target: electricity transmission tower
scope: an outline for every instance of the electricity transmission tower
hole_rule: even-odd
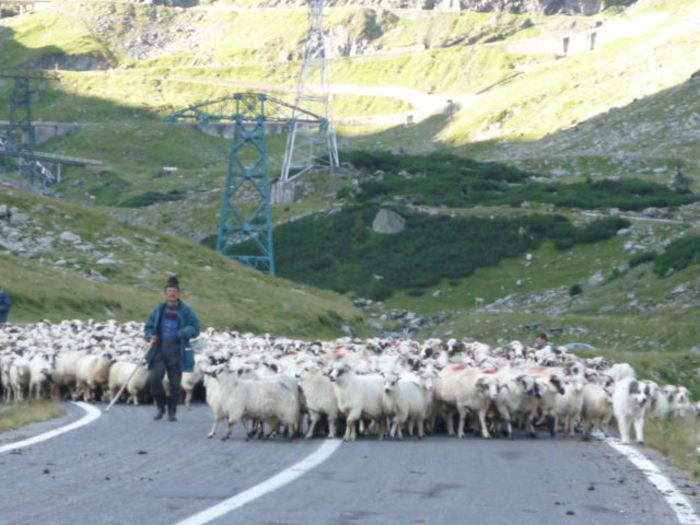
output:
[[[290,122],[286,148],[280,180],[280,186],[284,192],[285,185],[315,167],[327,167],[331,170],[339,165],[336,138],[333,120],[333,112],[326,55],[326,41],[323,29],[323,10],[324,0],[309,0],[309,22],[310,26],[306,41],[302,66],[298,82],[295,107],[306,110],[322,117],[319,126],[309,125],[299,121],[294,114]]]
[[[36,145],[35,131],[32,123],[30,78],[25,74],[17,73],[13,75],[1,75],[6,78],[13,78],[13,89],[11,94],[9,123],[4,142],[4,160],[3,167],[6,174],[11,172],[10,157],[15,157],[21,174],[28,179],[30,183],[34,183],[35,171],[35,163],[34,152]]]
[[[49,80],[49,78],[41,74],[37,75],[16,72],[10,75],[0,73],[0,77],[13,79],[13,87],[10,102],[10,113],[8,126],[5,137],[0,136],[0,150],[3,154],[3,172],[8,175],[11,171],[10,159],[14,158],[19,172],[32,186],[37,181],[46,186],[57,182],[57,177],[50,168],[36,158],[36,141],[35,128],[32,121],[32,97],[39,92],[38,88],[31,89],[31,81],[37,82]]]
[[[237,93],[233,95],[191,106],[170,114],[166,120],[173,122],[190,122],[204,128],[233,127],[233,136],[228,163],[227,176],[216,246],[218,252],[273,275],[275,271],[272,232],[266,131],[270,124],[280,127],[287,126],[293,117],[301,125],[318,128],[324,120],[319,116],[272,97],[259,93]]]

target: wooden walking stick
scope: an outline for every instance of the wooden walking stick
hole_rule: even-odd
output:
[[[145,360],[145,358],[152,347],[154,343],[149,341],[148,345],[140,357],[136,366],[125,383],[122,386],[118,392],[113,398],[105,409],[107,413],[120,397],[124,390]]]

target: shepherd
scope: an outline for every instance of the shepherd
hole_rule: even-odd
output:
[[[0,325],[6,323],[9,312],[11,306],[11,302],[9,294],[0,285]]]
[[[176,410],[180,397],[182,372],[192,372],[194,364],[194,354],[190,344],[190,339],[197,337],[201,330],[200,323],[193,309],[186,303],[180,300],[180,290],[178,278],[173,275],[168,278],[165,288],[165,301],[156,306],[151,313],[145,326],[145,339],[152,345],[145,358],[150,371],[149,378],[150,388],[157,405],[157,412],[153,419],[160,420],[164,416],[167,401],[168,421],[177,421]],[[170,385],[170,391],[167,400],[162,382],[166,371]]]

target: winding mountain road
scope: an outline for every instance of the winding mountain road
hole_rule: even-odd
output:
[[[686,509],[686,518],[680,518],[663,496],[631,462],[603,442],[550,437],[542,432],[535,441],[517,435],[516,440],[468,438],[461,440],[440,436],[394,442],[365,438],[351,444],[333,440],[299,440],[243,441],[242,428],[236,427],[232,441],[206,440],[212,417],[208,406],[197,403],[191,411],[181,410],[179,422],[152,421],[153,408],[118,405],[89,424],[39,443],[0,453],[2,523],[113,524],[133,523],[170,524],[193,517],[190,523],[380,524],[437,523],[595,524],[599,525],[699,523],[694,509]],[[84,413],[77,405],[68,404],[69,415],[63,421],[44,423],[10,434],[0,434],[0,443],[79,419]],[[324,448],[326,454],[305,472],[300,469],[304,459]],[[689,503],[698,509],[698,497],[690,497]],[[230,500],[235,494],[245,494],[244,500]]]

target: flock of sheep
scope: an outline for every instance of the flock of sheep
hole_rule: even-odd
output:
[[[487,438],[497,433],[513,437],[513,424],[518,424],[533,438],[542,424],[553,435],[560,432],[571,435],[580,430],[586,438],[594,428],[607,434],[610,420],[615,417],[623,444],[630,442],[630,426],[634,423],[636,440],[642,443],[644,417],[695,416],[699,406],[692,403],[688,388],[637,379],[634,369],[626,363],[610,365],[603,357],[582,359],[560,347],[530,348],[516,340],[497,349],[478,342],[432,339],[426,341],[342,338],[332,341],[304,341],[272,336],[219,332],[209,328],[194,342],[197,349],[194,372],[182,374],[182,388],[189,407],[195,387],[202,383],[215,420],[208,437],[214,437],[222,420],[228,422],[224,439],[230,437],[232,426],[241,421],[249,435],[299,435],[306,421],[306,437],[339,435],[339,425],[344,426],[344,440],[356,440],[358,432],[400,439],[406,434],[419,437],[444,430],[461,438],[469,428]],[[25,326],[9,325],[0,326],[0,384],[5,402],[44,397],[110,401],[125,384],[126,403],[149,402],[148,371],[138,363],[145,349],[143,324],[70,320],[55,324],[45,321]]]

